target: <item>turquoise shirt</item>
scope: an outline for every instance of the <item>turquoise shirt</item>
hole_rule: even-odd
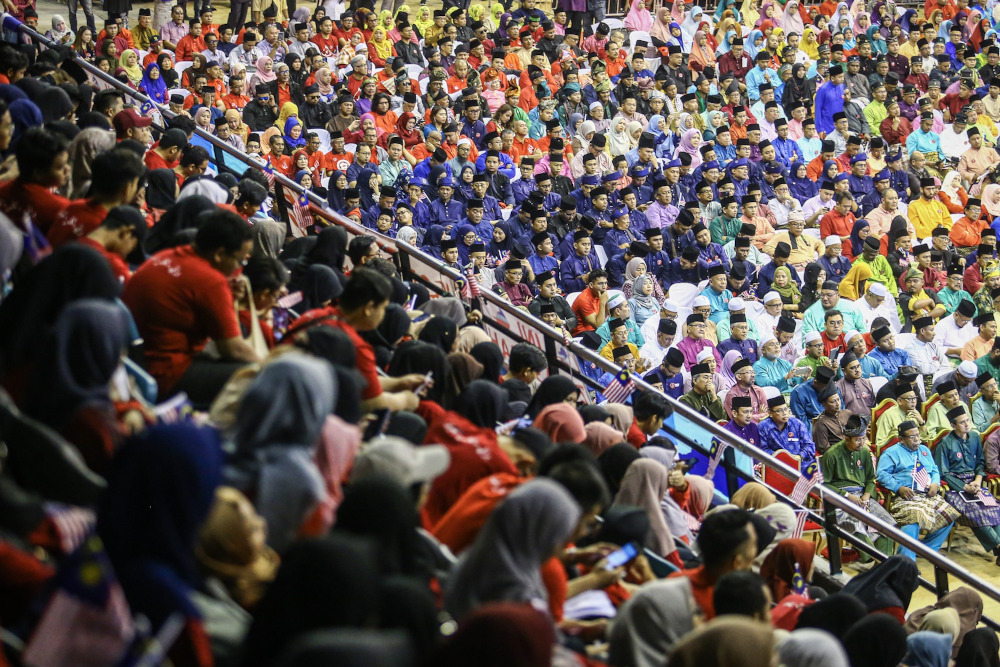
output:
[[[841,297],[834,309],[842,313],[844,321],[844,331],[851,331],[866,332],[868,328],[861,313],[854,304]],[[807,309],[803,317],[802,334],[806,334],[812,331],[824,331],[826,310],[821,301],[817,301]]]
[[[788,382],[785,377],[792,367],[791,363],[786,360],[779,357],[773,360],[769,360],[764,356],[752,365],[756,374],[756,384],[761,387],[770,386],[777,387],[783,394],[791,392]]]
[[[709,318],[712,322],[717,324],[724,319],[728,319],[728,305],[733,296],[732,292],[728,289],[724,289],[723,292],[717,292],[711,287],[706,287],[700,295],[707,297],[710,303],[711,311]]]
[[[901,443],[885,449],[877,462],[877,481],[895,494],[901,487],[907,486],[915,490],[918,488],[911,475],[915,461],[919,459],[919,465],[926,470],[933,484],[940,484],[939,470],[929,449],[922,444],[913,452]]]

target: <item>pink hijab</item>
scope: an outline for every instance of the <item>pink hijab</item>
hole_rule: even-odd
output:
[[[691,169],[695,169],[702,164],[702,159],[699,147],[693,146],[693,137],[702,135],[699,129],[694,128],[686,130],[682,136],[677,152],[682,152],[690,154],[692,158]]]
[[[673,538],[662,509],[662,502],[669,489],[667,468],[656,461],[648,458],[641,458],[634,461],[628,468],[622,480],[619,492],[616,496],[613,505],[629,505],[644,508],[650,521],[650,529],[644,546],[651,549],[657,554],[664,557],[668,556],[676,550]]]
[[[586,436],[583,443],[595,456],[599,456],[612,446],[621,442],[625,441],[622,432],[607,424],[602,422],[592,422],[585,425]]]
[[[624,25],[627,29],[640,31],[649,32],[653,25],[653,18],[649,11],[646,9],[644,0],[633,0],[631,7],[624,21]]]
[[[585,441],[587,435],[582,417],[575,408],[565,403],[556,403],[544,408],[535,419],[533,426],[545,433],[556,443],[563,442],[581,443]]]

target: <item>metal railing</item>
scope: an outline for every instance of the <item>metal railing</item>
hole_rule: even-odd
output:
[[[366,228],[329,209],[328,204],[312,192],[305,191],[310,200],[310,212],[325,225],[340,225],[346,229],[349,237],[367,235],[375,238],[380,250],[393,260],[405,278],[422,283],[437,295],[458,296],[468,308],[478,308],[483,316],[482,327],[506,354],[514,344],[525,342],[533,344],[544,352],[549,364],[549,371],[568,376],[577,384],[585,401],[590,401],[590,390],[599,391],[604,388],[581,371],[581,363],[590,363],[607,372],[616,373],[622,369],[577,342],[566,343],[561,333],[523,309],[517,308],[490,291],[483,291],[477,299],[461,292],[460,286],[466,277],[415,247]],[[841,574],[841,540],[878,559],[887,557],[836,524],[835,513],[839,510],[871,527],[930,562],[934,568],[934,583],[920,578],[920,585],[942,597],[949,591],[949,576],[1000,603],[1000,589],[938,552],[869,514],[831,489],[823,486],[815,486],[809,496],[820,500],[822,509],[808,509],[809,518],[824,527],[829,547],[830,575]],[[713,438],[721,441],[793,483],[801,477],[799,472],[755,446],[739,438],[683,403],[664,395],[673,411],[665,430],[671,437],[705,457],[709,456]],[[224,166],[224,156],[229,155],[246,167],[263,171],[264,165],[212,135],[196,129],[198,138],[214,147],[217,164]],[[78,62],[87,72],[141,103],[152,102],[147,96],[132,89],[79,58]],[[274,173],[275,199],[284,214],[284,189],[300,196],[304,191],[295,182],[279,173]],[[740,478],[753,479],[724,458],[720,465],[730,495],[735,492]],[[52,44],[43,35],[25,26],[9,15],[2,14],[3,28],[22,31],[42,44]],[[633,376],[638,391],[657,391],[641,379]],[[777,489],[770,489],[794,507],[803,508]],[[170,111],[160,105],[154,105],[164,117],[171,117]],[[1000,624],[984,616],[984,622],[1000,630]]]

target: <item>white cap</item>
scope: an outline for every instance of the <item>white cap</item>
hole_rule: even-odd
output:
[[[669,299],[667,299],[662,303],[661,308],[670,312],[676,313],[679,312],[679,309],[675,302]]]
[[[764,297],[763,301],[765,304],[772,301],[776,300],[781,301],[781,296],[778,292],[774,291],[769,291]]]
[[[859,331],[850,330],[844,332],[844,336],[846,341],[850,341],[856,336],[862,335]]]
[[[821,340],[821,335],[819,331],[814,331],[804,334],[803,339],[804,343],[811,343],[817,340]]]
[[[711,305],[709,300],[706,296],[702,295],[698,295],[692,302],[692,307],[702,307]]]
[[[889,291],[883,284],[876,282],[869,283],[868,292],[878,297],[889,297]]]
[[[976,365],[973,361],[965,360],[957,368],[958,373],[969,380],[977,378],[978,370]]]
[[[730,301],[728,305],[728,310],[731,312],[743,310],[746,308],[745,302],[742,298],[738,297],[733,297]]]
[[[706,348],[697,354],[696,359],[697,362],[701,362],[706,360],[710,358],[714,358],[714,354],[711,348]]]
[[[828,246],[837,245],[841,245],[842,243],[840,237],[836,235],[829,235],[824,240],[824,244]]]
[[[377,476],[387,477],[407,488],[415,483],[430,482],[450,466],[450,453],[444,445],[427,445],[415,446],[402,438],[391,436],[384,436],[373,440],[358,453],[354,460],[351,476],[351,481]]]
[[[626,299],[623,293],[620,292],[615,295],[609,298],[608,303],[608,307],[609,311],[620,306],[625,303],[626,303]]]
[[[761,339],[759,343],[760,347],[762,348],[770,342],[778,342],[776,338],[773,333],[761,333]]]

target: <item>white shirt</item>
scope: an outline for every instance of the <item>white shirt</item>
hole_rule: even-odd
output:
[[[977,335],[977,329],[971,322],[967,322],[965,326],[959,328],[955,322],[954,317],[954,313],[944,318],[940,319],[936,326],[935,330],[934,343],[938,344],[942,350],[954,348],[961,348],[970,340]]]
[[[831,197],[830,200],[825,203],[821,201],[819,194],[809,199],[803,204],[802,208],[804,217],[808,220],[811,217],[818,211],[825,209],[821,214],[820,219],[826,211],[832,210],[835,204],[835,197]]]
[[[640,351],[640,358],[648,363],[648,368],[654,369],[659,367],[663,358],[670,347],[665,348],[661,347],[656,339],[655,330],[653,337],[647,339]],[[657,322],[658,329],[658,318],[655,318]]]
[[[894,334],[899,333],[901,329],[901,325],[895,303],[888,298],[877,308],[872,308],[865,297],[854,302],[861,314],[865,324],[867,331],[871,331],[873,322],[877,317],[882,317],[888,320],[890,329]]]
[[[950,367],[950,363],[942,348],[935,342],[924,342],[914,337],[904,349],[908,354],[914,367],[923,375],[932,375],[936,372]]]
[[[767,203],[768,207],[774,215],[779,227],[783,229],[787,228],[789,214],[794,211],[801,210],[803,206],[793,197],[789,197],[786,204],[776,198],[770,199]]]
[[[962,154],[971,147],[966,132],[958,133],[954,131],[953,126],[947,126],[940,134],[940,144],[942,152],[949,158],[961,158]]]

